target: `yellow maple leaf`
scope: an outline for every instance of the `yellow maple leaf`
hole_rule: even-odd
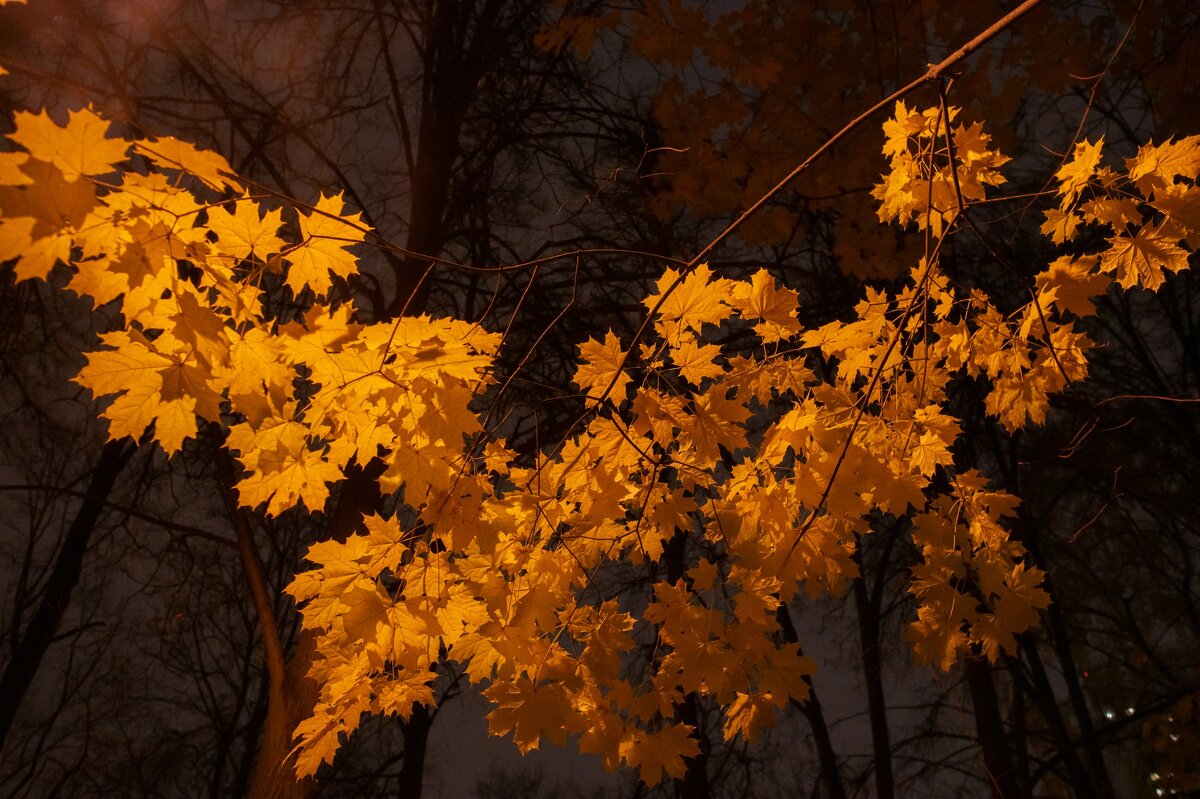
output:
[[[357,259],[347,248],[364,240],[365,232],[360,213],[343,215],[343,194],[327,197],[322,195],[314,207],[313,214],[299,213],[299,224],[304,241],[283,256],[292,264],[286,276],[287,285],[298,295],[307,285],[318,297],[324,296],[332,284],[329,273],[345,279],[357,271]]]
[[[82,176],[103,175],[114,171],[115,166],[125,160],[129,143],[122,139],[110,139],[106,137],[110,124],[89,108],[69,112],[67,125],[63,126],[56,123],[45,110],[36,114],[19,110],[14,116],[15,131],[9,135],[10,139],[25,148],[33,158],[50,163],[58,168],[68,182],[75,182]]]
[[[627,397],[627,388],[632,380],[621,367],[625,354],[617,335],[610,329],[606,333],[602,343],[590,338],[580,345],[580,363],[573,378],[574,383],[584,389],[589,397],[589,402],[593,403],[607,391],[611,384],[612,390],[609,394],[617,405]]]
[[[648,785],[655,785],[667,778],[679,778],[685,774],[687,768],[684,758],[693,757],[700,752],[699,742],[692,734],[692,728],[683,724],[666,723],[657,732],[633,728],[628,731],[628,737],[619,744],[619,754],[629,766],[638,768],[641,780]]]
[[[312,511],[322,510],[329,495],[329,485],[342,479],[342,470],[337,464],[328,462],[320,451],[313,451],[306,447],[298,450],[283,448],[263,452],[257,457],[255,472],[241,480],[236,487],[241,505],[253,508],[265,503],[267,515],[277,515],[301,502]]]
[[[796,317],[798,294],[793,290],[779,288],[767,270],[759,269],[748,282],[740,281],[733,284],[732,296],[728,300],[730,305],[739,311],[742,318],[756,321],[755,329],[764,343],[774,343],[794,335],[802,329]]]
[[[244,193],[245,189],[236,179],[234,171],[225,158],[216,152],[200,149],[188,142],[169,136],[133,141],[134,151],[144,156],[159,167],[181,171],[194,176],[207,186],[219,192],[227,188],[239,193]]]
[[[218,371],[221,385],[228,388],[231,395],[242,394],[260,394],[264,392],[279,399],[290,393],[290,386],[295,377],[295,372],[286,355],[284,344],[279,337],[271,336],[260,328],[251,328],[243,334],[231,329],[226,332],[229,340],[229,366]]]
[[[1164,268],[1175,273],[1188,268],[1188,252],[1177,245],[1180,237],[1176,228],[1165,223],[1156,227],[1148,225],[1138,230],[1133,236],[1119,235],[1109,239],[1110,248],[1101,254],[1100,269],[1106,272],[1114,272],[1118,283],[1124,288],[1128,289],[1139,285],[1155,292],[1164,282]]]
[[[1200,188],[1178,184],[1157,193],[1152,205],[1166,216],[1167,220],[1181,226],[1185,232],[1190,246],[1194,249],[1200,247]]]
[[[713,273],[706,263],[701,264],[680,280],[680,273],[672,269],[667,269],[657,283],[657,293],[647,297],[642,303],[651,311],[658,310],[658,321],[664,338],[671,344],[678,344],[680,332],[685,329],[699,333],[705,324],[718,325],[731,314],[731,309],[723,302],[731,293],[733,282],[722,278],[711,282]]]
[[[30,185],[34,183],[33,179],[26,174],[20,167],[30,161],[28,153],[14,151],[12,152],[0,152],[0,186],[11,186]]]
[[[1101,159],[1104,140],[1102,136],[1094,143],[1085,140],[1075,144],[1071,160],[1063,164],[1056,172],[1055,176],[1059,183],[1058,192],[1063,198],[1061,202],[1064,211],[1075,199],[1096,173]]]
[[[670,353],[672,361],[679,367],[680,373],[683,377],[693,384],[699,386],[704,379],[720,377],[724,372],[723,368],[713,361],[720,355],[720,347],[712,344],[698,345],[695,340],[689,337],[684,339],[678,347],[671,348]]]
[[[1060,209],[1052,208],[1045,211],[1046,218],[1040,229],[1043,234],[1050,236],[1053,243],[1060,244],[1073,239],[1080,223],[1081,219],[1076,213],[1065,212]]]
[[[1156,196],[1162,191],[1173,185],[1179,176],[1194,181],[1200,173],[1200,135],[1194,135],[1178,141],[1169,140],[1160,145],[1149,143],[1141,146],[1135,156],[1125,161],[1129,177],[1145,197]]]
[[[1045,306],[1051,306],[1084,317],[1095,314],[1095,306],[1090,297],[1104,294],[1111,283],[1111,278],[1093,272],[1098,259],[1094,256],[1075,258],[1061,255],[1036,277],[1036,285],[1038,289],[1038,301]]]
[[[281,211],[277,209],[268,211],[260,217],[260,208],[257,202],[245,196],[234,203],[234,212],[230,213],[223,205],[209,208],[209,228],[217,234],[222,253],[237,260],[245,259],[253,255],[264,263],[268,255],[282,251],[286,243],[275,234],[282,225]]]
[[[734,701],[725,708],[725,722],[722,727],[722,734],[725,741],[732,742],[740,733],[748,744],[755,739],[760,731],[773,725],[776,708],[772,694],[751,694],[738,691]]]
[[[522,677],[512,683],[497,681],[482,693],[497,706],[488,714],[489,730],[493,735],[501,736],[512,732],[514,742],[520,752],[525,753],[538,747],[542,738],[559,745],[566,742],[567,732],[562,722],[572,714],[570,704],[560,684],[536,684],[527,677]]]
[[[196,432],[195,410],[198,397],[184,387],[198,381],[199,376],[192,376],[196,369],[180,359],[157,351],[153,344],[135,331],[118,331],[101,336],[103,344],[113,348],[87,354],[87,363],[74,380],[98,397],[116,393],[120,395],[101,414],[110,421],[110,438],[115,440],[127,435],[137,439],[151,424],[155,424],[155,437],[168,455],[178,451],[183,440]]]
[[[1086,221],[1109,225],[1115,231],[1124,231],[1128,226],[1139,227],[1143,224],[1143,217],[1138,208],[1138,203],[1130,197],[1098,197],[1084,203],[1080,209]]]

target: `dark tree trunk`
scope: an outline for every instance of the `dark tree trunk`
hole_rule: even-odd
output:
[[[423,786],[423,775],[429,734],[432,727],[435,712],[423,705],[415,704],[412,714],[408,720],[402,723],[404,742],[404,749],[399,778],[400,783],[398,795],[399,799],[420,799]]]
[[[811,679],[807,675],[804,679],[809,689],[809,696],[804,702],[792,699],[792,704],[804,715],[810,726],[818,756],[821,780],[827,799],[846,799],[845,789],[838,766],[827,723],[824,718],[823,711]],[[781,604],[777,610],[777,616],[786,641],[790,643],[798,643],[798,635],[787,607]]]
[[[105,444],[90,479],[82,503],[67,532],[44,590],[40,604],[23,633],[14,630],[14,637],[19,636],[19,641],[0,680],[0,747],[1,751],[20,706],[47,651],[57,635],[62,619],[70,604],[72,593],[79,580],[85,555],[99,518],[119,474],[132,455],[135,446],[128,438]]]
[[[701,723],[699,697],[695,692],[688,693],[683,702],[676,705],[676,721],[690,725],[695,729],[694,735],[701,751],[695,756],[684,759],[686,770],[684,776],[673,780],[677,799],[709,799],[711,793],[708,776],[708,762],[711,745],[703,731]],[[677,529],[673,537],[666,543],[663,553],[663,562],[667,572],[667,582],[673,584],[685,576],[686,568],[686,549],[688,537],[687,533]]]
[[[971,655],[966,659],[965,666],[966,678],[972,701],[977,741],[981,751],[990,784],[993,799],[1017,799],[1022,795],[1016,776],[1016,772],[1004,728],[991,668],[986,659],[979,655]]]
[[[880,627],[879,608],[868,595],[865,579],[860,576],[854,583],[855,602],[859,620],[861,651],[866,685],[870,725],[875,766],[874,770],[877,799],[894,799],[895,793],[887,710],[882,673],[882,650],[880,646]]]

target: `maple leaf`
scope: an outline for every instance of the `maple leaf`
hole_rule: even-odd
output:
[[[197,178],[205,185],[217,191],[222,191],[227,188],[241,194],[246,190],[236,178],[234,171],[223,156],[212,151],[202,150],[190,143],[170,136],[133,141],[134,151],[160,167],[184,172]]]
[[[1195,249],[1200,243],[1200,188],[1178,184],[1158,193],[1151,205],[1164,214],[1168,221],[1179,225],[1185,231],[1189,246]]]
[[[1140,227],[1143,223],[1143,218],[1138,209],[1138,203],[1133,199],[1126,197],[1115,198],[1109,197],[1098,197],[1084,203],[1081,207],[1083,218],[1088,221],[1109,225],[1114,231],[1122,231],[1129,227]]]
[[[25,148],[33,158],[52,164],[60,170],[66,181],[75,182],[82,176],[103,175],[114,171],[115,166],[125,160],[129,143],[122,139],[110,139],[106,137],[110,124],[89,108],[69,112],[67,125],[63,126],[56,123],[45,110],[36,114],[23,111],[14,114],[15,131],[8,135],[10,139]]]
[[[321,452],[302,449],[298,451],[282,450],[261,453],[257,460],[255,472],[241,480],[236,486],[241,506],[254,508],[266,502],[266,515],[276,515],[294,506],[301,500],[309,510],[322,510],[329,495],[328,484],[340,481],[343,475],[340,466],[325,459]]]
[[[347,249],[365,239],[365,233],[360,213],[343,216],[343,194],[327,197],[322,194],[310,215],[299,213],[299,224],[304,241],[283,256],[292,264],[286,276],[287,285],[298,295],[307,285],[318,298],[324,296],[331,286],[330,273],[344,279],[357,272],[357,258]]]
[[[1096,173],[1101,159],[1104,140],[1101,136],[1095,143],[1085,140],[1076,143],[1073,151],[1071,160],[1065,163],[1056,171],[1055,176],[1059,183],[1058,192],[1063,197],[1062,202],[1063,211],[1075,199]]]
[[[256,428],[246,423],[231,426],[227,446],[242,453],[238,458],[250,473],[238,484],[240,504],[252,508],[266,502],[268,514],[275,515],[303,500],[310,510],[321,510],[328,495],[327,483],[341,480],[341,468],[336,464],[328,461],[321,452],[310,448],[310,430],[301,423],[272,417]]]
[[[629,766],[638,768],[641,780],[648,785],[655,785],[667,778],[680,778],[687,772],[684,758],[693,757],[700,753],[699,743],[692,733],[692,728],[686,725],[667,723],[657,731],[635,730],[619,745],[620,756]]]
[[[152,343],[136,332],[115,332],[101,335],[102,343],[113,348],[87,354],[87,363],[74,380],[98,397],[114,393],[119,395],[101,414],[110,421],[109,437],[114,441],[128,435],[137,439],[151,424],[155,424],[155,438],[169,455],[179,450],[183,440],[196,433],[195,413],[197,398],[185,388],[198,381],[194,368],[179,357],[160,353]]]
[[[251,328],[243,334],[233,330],[228,330],[228,366],[217,371],[218,382],[233,395],[260,394],[264,392],[276,398],[277,402],[289,394],[295,375],[283,341],[260,328]]]
[[[1040,229],[1043,234],[1048,235],[1055,244],[1060,244],[1073,239],[1082,219],[1075,213],[1065,212],[1060,209],[1052,208],[1045,211],[1046,218]]]
[[[657,283],[657,293],[646,297],[642,304],[653,312],[657,307],[659,323],[663,326],[664,337],[670,344],[677,345],[680,340],[680,334],[684,329],[699,333],[705,324],[718,325],[731,314],[731,309],[723,302],[731,293],[733,282],[723,279],[709,282],[713,274],[706,263],[702,263],[680,280],[680,273],[672,269],[667,269]]]
[[[238,260],[246,259],[252,255],[265,262],[268,255],[282,251],[286,243],[275,234],[282,225],[281,209],[268,211],[260,217],[260,208],[257,202],[247,197],[234,201],[234,212],[230,213],[223,205],[209,208],[209,226],[216,234],[220,242],[222,252]]]
[[[32,185],[35,181],[21,169],[22,165],[28,163],[30,159],[28,154],[21,152],[15,151],[11,152],[0,152],[0,186],[13,186]]]
[[[1117,282],[1124,288],[1129,289],[1139,285],[1155,292],[1164,282],[1163,269],[1178,272],[1188,267],[1188,252],[1178,246],[1179,235],[1173,228],[1164,223],[1156,227],[1146,226],[1138,230],[1133,236],[1119,235],[1109,239],[1110,248],[1101,254],[1100,269],[1106,272],[1115,272]]]
[[[766,269],[760,269],[751,278],[750,282],[738,282],[734,284],[729,304],[740,312],[743,318],[756,320],[755,331],[765,343],[774,343],[794,335],[802,329],[796,317],[798,296],[796,291],[778,288],[774,280]]]
[[[726,741],[733,741],[738,735],[742,735],[747,743],[751,743],[762,729],[772,726],[777,709],[772,694],[751,694],[738,692],[734,701],[725,708],[726,721],[722,727],[722,735]]]
[[[0,186],[0,257],[17,259],[16,272],[18,279],[45,278],[57,263],[68,261],[75,234],[84,224],[96,204],[95,188],[87,181],[68,182],[56,166],[40,161],[28,161],[22,165],[22,171],[38,186],[36,191],[24,186]]]
[[[1160,145],[1148,143],[1140,147],[1137,154],[1126,161],[1129,179],[1133,181],[1144,197],[1154,196],[1173,185],[1179,176],[1194,181],[1200,173],[1200,134],[1177,141],[1170,140]]]
[[[991,611],[974,620],[972,627],[972,636],[980,640],[983,653],[993,662],[997,661],[1001,653],[1015,654],[1017,650],[1016,635],[1036,626],[1040,621],[1037,611],[1047,608],[1050,603],[1050,596],[1041,586],[1044,574],[1040,569],[1027,569],[1024,563],[1017,563],[1003,577],[1002,583],[996,587],[996,598],[992,603]]]
[[[564,744],[568,735],[562,721],[571,714],[570,703],[560,686],[549,684],[537,685],[527,677],[521,677],[512,684],[497,682],[484,691],[484,695],[497,706],[488,714],[489,730],[495,736],[505,735],[511,732],[518,750],[525,753],[538,747],[542,738],[556,744]]]
[[[884,155],[893,158],[908,150],[909,138],[917,135],[924,129],[925,125],[923,114],[915,109],[910,111],[903,101],[897,100],[892,117],[883,123],[883,130],[885,138],[883,149]]]
[[[1111,284],[1111,279],[1093,272],[1098,259],[1093,256],[1077,258],[1062,256],[1049,264],[1036,278],[1039,302],[1085,317],[1095,313],[1095,305],[1091,298],[1105,293]]]
[[[968,635],[962,630],[963,621],[961,617],[953,613],[948,616],[940,611],[940,607],[923,605],[918,608],[918,619],[909,625],[905,634],[912,646],[914,654],[918,662],[935,664],[943,671],[949,671],[957,659],[959,652],[965,648],[969,640]],[[965,605],[968,600],[964,598],[959,599]]]
[[[625,399],[631,379],[621,367],[625,357],[625,353],[616,334],[610,329],[606,333],[602,344],[591,337],[580,346],[580,363],[573,378],[574,383],[584,389],[589,398],[589,404],[594,404],[612,386],[611,397],[618,404]]]
[[[681,375],[690,382],[698,386],[706,379],[717,378],[725,372],[720,365],[715,363],[714,359],[720,355],[720,347],[711,344],[699,345],[692,338],[685,338],[679,346],[670,350],[671,360],[679,367]]]

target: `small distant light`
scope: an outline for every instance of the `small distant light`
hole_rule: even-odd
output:
[[[1177,734],[1170,734],[1170,740],[1173,742],[1177,742],[1180,740],[1180,736]]]
[[[1104,713],[1104,717],[1108,720],[1114,719],[1115,715],[1112,710],[1105,710]]]
[[[1150,781],[1155,782],[1160,781],[1160,775],[1156,772],[1151,772],[1149,776]]]
[[[1089,672],[1085,670],[1082,674],[1084,678],[1088,678],[1089,676]]]
[[[1156,796],[1160,796],[1160,797],[1164,795],[1164,792],[1162,788],[1159,788],[1155,790],[1155,792]]]
[[[1131,706],[1126,708],[1126,715],[1133,715],[1135,712],[1135,708]]]

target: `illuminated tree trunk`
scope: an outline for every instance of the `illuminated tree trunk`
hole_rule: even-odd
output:
[[[292,654],[287,662],[282,685],[271,685],[269,706],[260,747],[247,795],[256,799],[305,799],[316,795],[316,782],[312,779],[297,780],[288,756],[293,748],[292,733],[298,723],[312,713],[317,697],[318,685],[306,675],[312,662],[315,646],[315,635],[310,631],[302,631]]]

